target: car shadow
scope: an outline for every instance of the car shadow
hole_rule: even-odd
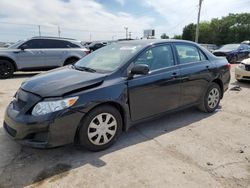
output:
[[[196,108],[192,108],[165,115],[157,119],[138,124],[132,127],[126,132],[124,132],[115,144],[106,150],[99,152],[92,152],[74,147],[73,145],[69,145],[52,149],[35,149],[26,147],[22,147],[20,153],[15,156],[11,163],[6,166],[0,178],[0,187],[16,187],[16,185],[21,187],[30,185],[35,183],[36,185],[43,184],[44,180],[51,177],[55,180],[60,178],[69,174],[69,170],[78,168],[88,164],[100,169],[107,164],[100,158],[115,151],[126,149],[128,147],[152,140],[162,135],[164,135],[181,128],[188,126],[190,130],[195,126],[190,124],[212,116],[217,113],[220,109],[216,112],[208,114],[200,112]],[[198,126],[206,126],[202,124]]]
[[[1,79],[4,80],[19,79],[20,78],[28,78],[36,75],[42,73],[40,72],[18,72],[14,73],[12,77],[5,79]]]
[[[229,84],[233,86],[231,87],[238,86],[239,86],[243,88],[250,88],[250,81],[246,80],[241,80],[243,81],[238,82],[240,81],[235,81]]]

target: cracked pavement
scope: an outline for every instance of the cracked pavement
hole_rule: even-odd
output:
[[[234,80],[233,67],[230,88],[238,84],[242,87],[242,91],[227,91],[221,103],[221,107],[214,114],[205,114],[193,108],[170,114],[156,120],[149,121],[135,126],[121,136],[117,143],[107,150],[100,152],[92,152],[78,149],[70,145],[53,149],[35,149],[21,146],[8,138],[1,126],[0,131],[0,188],[5,187],[192,187],[250,187],[250,82],[239,83]],[[0,123],[3,121],[4,110],[22,81],[34,74],[22,73],[14,78],[6,80],[0,80]]]

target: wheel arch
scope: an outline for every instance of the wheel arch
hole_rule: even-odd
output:
[[[85,115],[89,113],[94,109],[100,107],[98,106],[108,105],[113,107],[118,110],[118,111],[121,115],[122,119],[122,130],[123,132],[128,130],[128,120],[127,111],[123,106],[123,105],[118,102],[112,101],[104,101],[106,102],[102,102],[91,107]],[[78,143],[78,138],[80,127],[80,123],[81,125],[82,119],[76,130],[74,142],[77,143]],[[84,120],[84,117],[83,118]]]
[[[0,56],[0,60],[4,60],[8,61],[14,65],[15,70],[14,71],[18,70],[17,64],[16,63],[12,58],[5,56]]]
[[[217,78],[212,81],[212,82],[217,83],[219,86],[221,90],[221,95],[222,93],[221,98],[222,99],[224,94],[224,90],[223,81],[222,83],[221,79]]]
[[[63,64],[63,66],[67,65],[67,61],[71,60],[69,59],[79,60],[80,58],[76,56],[70,56],[66,58]]]

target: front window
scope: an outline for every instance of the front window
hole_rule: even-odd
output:
[[[92,69],[98,72],[102,72],[104,73],[108,72],[112,72],[119,68],[122,65],[128,60],[134,56],[138,51],[142,49],[142,45],[126,44],[122,44],[116,43],[118,44],[113,44],[102,48],[86,56],[79,61],[75,64],[75,67]]]
[[[151,48],[143,53],[139,57],[135,62],[134,64],[144,64],[148,65],[148,66],[151,71],[154,70],[160,69],[172,66],[174,65],[174,60],[172,50],[170,45],[163,45],[159,46]]]

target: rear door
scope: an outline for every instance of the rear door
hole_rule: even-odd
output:
[[[36,68],[43,67],[45,66],[44,61],[45,63],[45,58],[43,52],[41,48],[42,40],[40,39],[32,39],[28,41],[19,46],[19,49],[23,48],[22,47],[26,49],[15,52],[16,53],[17,63],[19,64],[19,68],[22,69],[32,69]]]
[[[175,43],[175,48],[178,59],[179,64],[178,66],[180,71],[181,77],[181,106],[183,106],[199,102],[200,99],[202,95],[207,89],[208,85],[210,81],[214,76],[216,69],[216,65],[208,60],[208,59],[201,49],[200,50],[197,46],[187,43]]]
[[[52,39],[45,39],[43,45],[43,52],[45,55],[45,66],[48,67],[52,67],[63,66],[65,60],[68,55],[70,46],[67,46],[67,41]]]
[[[174,109],[179,107],[180,95],[180,86],[179,71],[175,64],[175,60],[173,54],[172,48],[170,44],[163,44],[165,45],[156,46],[149,49],[142,53],[133,64],[147,64],[150,69],[150,73],[147,75],[135,75],[132,79],[128,81],[129,103],[130,107],[131,119],[135,121],[149,117],[166,111]]]

